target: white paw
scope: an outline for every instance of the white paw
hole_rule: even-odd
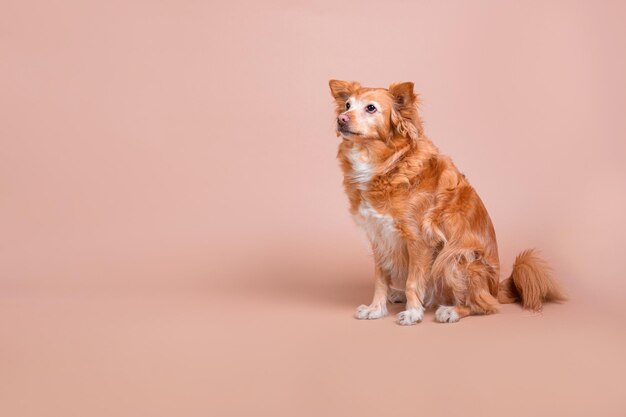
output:
[[[443,323],[453,323],[459,321],[460,318],[454,306],[440,306],[437,310],[435,314],[436,321]]]
[[[388,301],[392,303],[405,303],[406,301],[405,291],[393,291],[389,293],[388,297]]]
[[[406,310],[399,313],[397,317],[398,319],[398,324],[403,325],[412,325],[422,321],[424,316],[424,308],[419,309],[415,308],[410,308]]]
[[[361,320],[366,319],[377,319],[383,317],[387,315],[387,309],[385,304],[381,305],[378,304],[370,306],[364,305],[359,306],[356,310],[355,315],[356,318]]]

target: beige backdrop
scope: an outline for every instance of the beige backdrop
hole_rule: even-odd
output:
[[[623,304],[626,195],[626,5],[620,1],[441,2],[377,1],[59,1],[3,0],[0,13],[0,416],[379,416],[387,414],[437,416],[626,415],[626,309]],[[427,133],[470,179],[488,207],[498,234],[504,276],[509,273],[515,254],[526,247],[539,247],[572,297],[568,304],[547,306],[542,314],[529,314],[510,304],[496,316],[468,318],[455,325],[436,325],[431,312],[421,325],[406,328],[395,325],[393,316],[367,323],[352,319],[353,309],[371,297],[372,266],[365,237],[350,220],[335,155],[334,116],[327,84],[329,78],[357,80],[368,86],[385,86],[394,81],[414,81],[422,100]]]

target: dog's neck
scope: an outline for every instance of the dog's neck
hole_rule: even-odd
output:
[[[405,137],[398,137],[385,141],[375,139],[356,142],[344,140],[340,146],[338,156],[341,162],[345,178],[348,183],[353,183],[360,189],[364,188],[363,184],[370,181],[373,177],[389,176],[391,183],[410,183],[421,172],[426,161],[438,154],[438,150],[427,137],[421,136],[417,140],[409,139]]]

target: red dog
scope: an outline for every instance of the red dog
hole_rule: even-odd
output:
[[[350,211],[359,225],[364,228],[371,242],[375,261],[375,290],[372,304],[357,307],[356,317],[360,319],[375,319],[387,315],[387,301],[406,301],[406,309],[398,315],[398,324],[411,325],[422,321],[425,307],[438,306],[435,319],[440,322],[454,322],[471,314],[490,314],[496,312],[499,304],[520,301],[525,309],[539,310],[546,300],[565,300],[559,288],[551,277],[547,265],[531,250],[524,251],[516,258],[511,277],[499,283],[499,264],[496,237],[490,218],[477,193],[448,157],[442,155],[425,135],[417,109],[417,99],[411,82],[393,84],[388,88],[362,88],[359,83],[331,80],[329,85],[337,107],[337,135],[342,138],[338,155],[344,175],[344,186],[350,202]]]

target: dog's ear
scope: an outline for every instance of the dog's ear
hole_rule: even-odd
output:
[[[362,86],[357,82],[352,82],[337,80],[330,80],[329,85],[331,92],[335,100],[344,102]]]
[[[417,112],[418,97],[414,92],[414,83],[409,82],[391,84],[388,89],[394,101],[391,113],[391,121],[395,128],[396,132],[403,136],[408,137],[412,139],[416,139],[423,134],[422,124]]]
[[[406,106],[413,106],[417,99],[417,97],[414,92],[414,82],[404,82],[402,83],[395,83],[390,85],[388,90],[394,98],[394,103],[397,109]]]

